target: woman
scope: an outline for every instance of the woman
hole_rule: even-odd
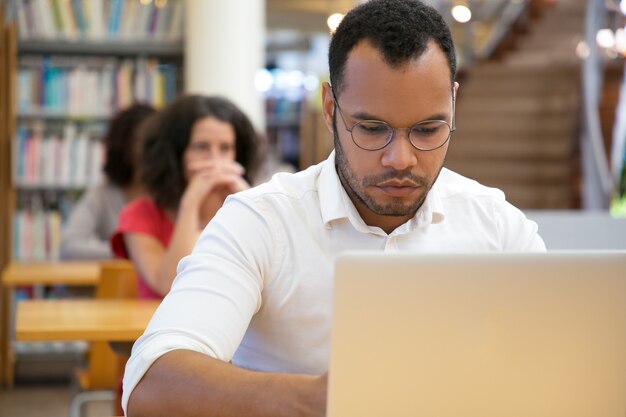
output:
[[[221,206],[228,195],[248,188],[254,170],[257,166],[260,140],[249,119],[232,103],[224,98],[188,95],[178,99],[151,118],[145,132],[144,145],[141,159],[142,175],[149,197],[140,198],[125,207],[121,214],[117,230],[110,241],[115,255],[130,259],[138,272],[138,297],[143,298],[162,298],[169,290],[176,273],[176,266],[181,258],[190,253],[201,231]]]
[[[87,190],[72,210],[68,220],[63,229],[61,239],[61,258],[66,259],[106,259],[112,256],[109,240],[117,225],[119,214],[125,204],[143,193],[136,167],[136,157],[140,148],[139,139],[139,127],[156,109],[144,104],[135,104],[116,114],[110,122],[103,140],[105,151],[105,163],[103,169],[107,182]]]

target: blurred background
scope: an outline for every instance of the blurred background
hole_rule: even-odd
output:
[[[359,2],[352,0],[258,0],[225,2],[170,0],[3,0],[4,39],[1,66],[3,77],[1,170],[3,255],[10,259],[53,259],[59,255],[55,235],[79,195],[87,187],[101,180],[102,150],[101,135],[110,115],[134,101],[144,101],[160,107],[181,92],[224,94],[241,106],[267,136],[268,156],[264,179],[277,169],[301,169],[324,159],[333,145],[320,117],[319,84],[327,79],[327,50],[330,33],[346,11]],[[619,101],[624,75],[626,1],[610,0],[428,0],[449,21],[458,49],[460,89],[456,112],[458,130],[454,133],[446,165],[465,175],[502,189],[512,203],[523,209],[563,209],[608,210],[611,206],[615,215],[623,214],[626,106]]]
[[[137,100],[161,107],[182,92],[226,95],[246,111],[267,139],[268,156],[261,181],[278,170],[300,170],[324,159],[333,147],[320,113],[320,84],[328,79],[327,52],[330,35],[348,9],[361,2],[353,0],[0,0],[0,269],[11,262],[57,260],[60,229],[74,203],[86,188],[101,181],[102,135],[111,114]],[[537,220],[552,248],[566,248],[573,243],[566,231],[578,230],[579,246],[626,248],[624,223],[612,221],[626,216],[626,97],[624,63],[626,52],[626,0],[425,0],[441,12],[450,25],[457,46],[460,89],[456,107],[457,131],[453,134],[446,165],[464,175],[503,190],[510,201]],[[15,347],[16,372],[8,382],[3,369],[3,386],[18,382],[17,389],[0,392],[1,416],[65,415],[72,384],[66,363],[74,361],[81,346],[37,347],[27,344]],[[110,415],[110,403],[95,409],[88,415]],[[594,223],[559,223],[571,218],[595,218]],[[45,407],[39,411],[31,408],[37,401],[26,401],[36,393]],[[10,302],[3,298],[3,311],[6,316]],[[2,347],[11,342],[7,328]],[[19,381],[32,388],[21,392]]]

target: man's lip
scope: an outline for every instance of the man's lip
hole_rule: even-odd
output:
[[[385,183],[378,186],[381,191],[386,194],[395,197],[405,197],[410,195],[415,192],[415,191],[419,186],[415,184],[411,183],[410,184],[404,183],[401,184],[397,183]]]
[[[416,188],[420,186],[414,182],[410,181],[387,181],[382,183],[378,184],[379,187],[384,188],[390,187],[399,188],[406,188],[404,187],[412,188]]]

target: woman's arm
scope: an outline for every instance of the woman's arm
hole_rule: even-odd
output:
[[[186,210],[182,210],[178,213],[170,243],[167,248],[154,237],[143,233],[134,233],[128,232],[124,233],[124,241],[129,258],[133,263],[135,267],[151,289],[163,296],[169,292],[172,282],[176,274],[176,267],[181,258],[190,253],[199,235],[199,229],[197,223],[197,211],[192,210],[188,214]]]
[[[177,212],[172,235],[169,245],[165,248],[156,238],[140,233],[124,233],[124,240],[129,257],[148,285],[156,292],[163,296],[168,293],[175,276],[178,263],[183,257],[191,253],[201,231],[220,208],[228,194],[247,188],[247,184],[241,176],[243,170],[233,162],[213,162],[201,167],[191,180],[184,192]]]

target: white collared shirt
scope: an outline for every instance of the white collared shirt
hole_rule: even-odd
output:
[[[144,334],[135,345],[124,376],[123,404],[125,409],[131,391],[154,361],[166,352],[177,349],[195,350],[249,369],[278,372],[320,374],[328,369],[330,322],[334,262],[338,255],[348,250],[411,251],[423,253],[460,252],[543,251],[546,247],[537,233],[537,226],[506,201],[503,193],[444,169],[415,216],[388,235],[382,229],[365,225],[336,175],[334,153],[325,161],[297,174],[276,174],[270,182],[230,197],[203,232],[192,253],[181,261],[172,288],[153,317]]]

